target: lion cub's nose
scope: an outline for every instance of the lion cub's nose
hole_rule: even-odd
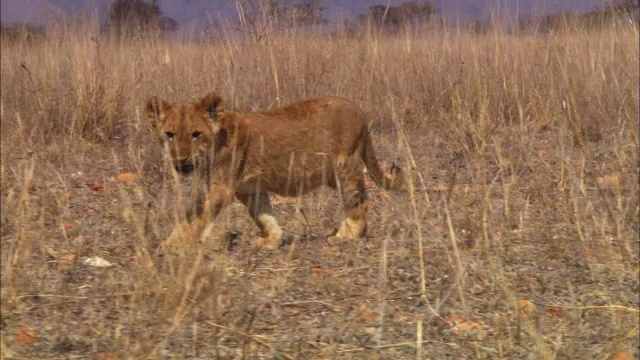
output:
[[[184,160],[178,160],[174,161],[174,166],[176,170],[177,171],[184,174],[188,174],[192,172],[195,168],[195,166],[193,162],[187,159],[182,159]]]

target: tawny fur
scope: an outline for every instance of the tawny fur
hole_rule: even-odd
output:
[[[199,236],[207,222],[214,218],[220,210],[233,201],[234,196],[247,206],[251,215],[263,232],[255,244],[259,247],[273,248],[282,245],[282,231],[275,220],[269,199],[269,193],[287,196],[300,196],[323,185],[342,190],[346,216],[331,241],[362,236],[366,227],[366,197],[363,171],[364,165],[377,185],[389,188],[400,182],[396,166],[390,175],[385,174],[379,166],[374,151],[365,115],[357,106],[345,99],[337,97],[326,97],[308,100],[267,112],[245,113],[223,109],[221,97],[213,93],[194,103],[171,105],[154,97],[147,102],[146,111],[160,140],[179,172],[188,173],[194,170],[211,184],[208,194],[196,206],[199,210],[194,218],[175,229],[167,242],[174,242],[186,237]]]

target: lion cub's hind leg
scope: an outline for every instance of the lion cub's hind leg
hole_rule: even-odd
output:
[[[337,243],[349,239],[353,239],[365,235],[366,231],[366,214],[367,210],[364,178],[360,164],[356,163],[339,170],[338,174],[346,217],[341,223],[336,233],[328,238],[329,243]]]
[[[251,216],[261,230],[261,236],[253,242],[253,246],[257,248],[268,249],[275,249],[281,246],[283,232],[275,218],[268,193],[264,192],[256,194],[236,194],[237,198],[247,207]]]

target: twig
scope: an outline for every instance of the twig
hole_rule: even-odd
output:
[[[406,342],[389,344],[377,346],[376,349],[387,349],[396,347],[407,346],[415,347],[417,342]],[[337,351],[337,353],[346,353],[362,351],[367,350],[373,350],[373,348],[359,347],[361,348],[357,348]],[[424,340],[419,343],[421,344],[430,343],[434,343],[446,345],[458,348],[459,346],[453,343],[449,343],[439,342],[431,340]]]
[[[31,72],[28,67],[27,67],[25,62],[24,61],[20,63],[21,68],[27,73],[31,86],[35,88],[35,87],[33,79]]]
[[[66,295],[46,294],[31,294],[29,295],[25,295],[17,296],[18,299],[27,298],[57,298],[76,299],[90,299],[90,297],[86,296],[72,296]]]
[[[408,293],[410,294],[406,294],[390,297],[386,297],[385,300],[390,301],[390,300],[394,300],[405,299],[415,297],[419,297],[423,294],[421,293]]]
[[[257,344],[261,345],[270,349],[276,352],[285,358],[289,360],[293,360],[294,358],[280,350],[269,344],[261,340],[250,335],[234,329],[208,321],[205,321],[205,323],[217,328],[230,332],[243,337]]]
[[[547,305],[547,307],[553,307],[569,309],[580,310],[590,310],[609,309],[613,310],[613,309],[629,311],[630,312],[640,313],[640,309],[632,308],[621,305],[612,304],[614,305],[604,305],[596,306],[598,305],[588,306],[578,306],[556,305]]]
[[[300,269],[304,269],[306,267],[294,267],[280,268],[276,268],[263,267],[259,268],[256,268],[255,271],[265,271],[274,272],[287,271]]]
[[[69,295],[47,294],[30,294],[17,296],[16,298],[20,299],[25,298],[34,298],[38,297],[43,298],[55,298],[78,299],[97,299],[104,298],[121,296],[134,295],[134,292],[129,292],[125,293],[120,293],[110,294],[91,296],[75,296]]]
[[[322,301],[316,300],[309,300],[307,301],[301,301],[289,302],[281,303],[280,305],[284,307],[290,307],[299,305],[314,304],[318,304],[323,305],[331,310],[331,311],[336,312],[341,307],[334,305]]]
[[[60,357],[56,357],[50,358],[48,359],[54,360],[58,360],[58,359],[62,360],[71,359],[79,359],[86,358],[86,355],[66,355],[68,356]],[[7,358],[10,358],[16,360],[23,360],[33,359],[32,357],[28,357],[10,356],[12,357],[7,356]]]
[[[69,202],[67,203],[71,206],[75,206],[83,208],[92,210],[98,213],[102,213],[99,210],[93,207],[86,205],[81,204],[74,202]]]

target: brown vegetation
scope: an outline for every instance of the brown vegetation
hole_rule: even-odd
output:
[[[1,357],[56,358],[78,355],[96,358],[294,358],[298,359],[453,358],[617,358],[638,356],[638,147],[638,27],[623,23],[595,31],[569,30],[542,36],[510,36],[494,31],[481,36],[464,32],[416,33],[409,28],[394,35],[324,36],[295,32],[266,38],[258,43],[231,41],[200,43],[155,40],[109,43],[89,36],[87,31],[50,33],[45,42],[2,43],[0,116],[1,121]],[[274,252],[253,252],[248,242],[258,231],[242,205],[232,205],[217,220],[209,240],[181,255],[159,256],[158,245],[177,223],[191,194],[189,178],[169,176],[140,106],[153,94],[176,103],[191,102],[212,89],[225,93],[229,107],[250,111],[267,109],[313,96],[336,95],[351,99],[368,113],[379,158],[392,159],[399,153],[411,185],[405,194],[374,193],[370,201],[368,238],[334,246],[326,243],[324,230],[341,218],[339,201],[322,189],[294,202],[276,198],[275,211],[282,224],[292,243]]]

